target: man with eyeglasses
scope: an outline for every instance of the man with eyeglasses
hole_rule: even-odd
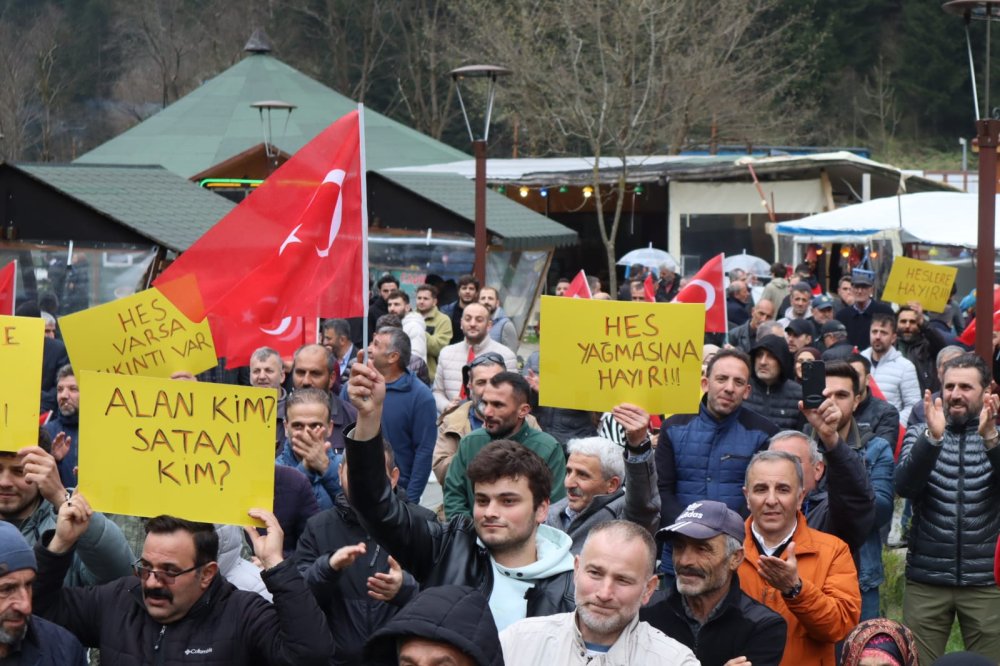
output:
[[[36,576],[37,564],[32,548],[14,526],[8,523],[0,523],[0,568],[4,573],[0,577],[0,663],[83,666],[87,664],[86,652],[78,640],[62,627],[32,614],[33,609],[32,586]]]
[[[273,605],[254,593],[238,590],[218,573],[218,537],[212,525],[167,516],[148,519],[142,557],[134,565],[135,576],[94,587],[62,587],[62,582],[77,541],[86,529],[93,511],[79,493],[61,507],[55,532],[34,547],[39,569],[34,588],[38,613],[71,631],[85,646],[100,648],[104,663],[187,663],[194,660],[236,664],[258,663],[279,665],[327,664],[334,646],[324,616],[293,562],[282,557],[283,536],[274,514],[260,509],[249,509],[248,515],[266,525],[263,536],[255,529],[246,529],[263,568],[262,579],[273,596]]]

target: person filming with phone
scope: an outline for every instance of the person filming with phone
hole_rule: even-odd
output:
[[[802,510],[809,527],[838,537],[847,544],[863,578],[862,547],[874,532],[877,536],[876,517],[876,495],[866,462],[866,445],[870,446],[878,459],[889,464],[888,468],[878,467],[879,479],[888,481],[888,495],[880,498],[880,505],[888,500],[888,513],[884,520],[891,518],[892,502],[892,459],[888,441],[861,433],[853,418],[853,412],[860,401],[859,379],[855,370],[845,362],[830,362],[814,361],[803,364],[803,400],[799,406],[808,424],[809,435],[793,430],[780,432],[770,439],[769,449],[790,453],[800,460],[804,473],[804,495]],[[880,451],[884,448],[887,460]]]

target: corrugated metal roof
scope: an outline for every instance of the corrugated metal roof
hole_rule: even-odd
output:
[[[578,234],[573,230],[503,196],[487,189],[487,228],[490,233],[502,238],[504,247],[508,249],[537,249],[573,245],[579,241]],[[388,170],[380,170],[379,175],[474,223],[475,215],[474,182],[454,173],[422,173]]]
[[[78,158],[77,163],[126,164],[160,164],[183,177],[190,177],[259,143],[264,139],[260,112],[249,105],[264,100],[279,100],[296,106],[289,116],[283,111],[271,111],[272,142],[281,150],[293,154],[338,118],[357,108],[355,102],[269,55],[253,54],[203,84],[184,97],[125,132]],[[365,109],[367,165],[369,169],[421,165],[467,159],[468,155],[376,112]]]
[[[159,166],[17,164],[13,166],[148,238],[154,243],[179,252],[186,249],[233,208],[235,204]]]

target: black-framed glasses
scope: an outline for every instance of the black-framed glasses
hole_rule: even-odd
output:
[[[159,570],[143,565],[141,560],[138,560],[131,565],[137,577],[142,581],[146,581],[152,573],[160,584],[167,586],[171,586],[175,584],[176,579],[180,576],[200,569],[203,565],[196,565],[190,568],[175,572],[169,571]]]
[[[487,363],[490,364],[506,367],[506,361],[498,352],[485,352],[472,360],[468,367],[471,369]]]

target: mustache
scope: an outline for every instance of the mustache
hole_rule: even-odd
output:
[[[567,489],[567,495],[574,498],[579,498],[584,496],[580,489],[576,488]]]
[[[706,573],[698,568],[690,567],[680,567],[674,569],[677,575],[693,576],[698,577],[703,579],[707,577]]]
[[[171,592],[163,588],[149,588],[143,590],[144,597],[148,599],[158,599],[172,602],[173,596]]]

